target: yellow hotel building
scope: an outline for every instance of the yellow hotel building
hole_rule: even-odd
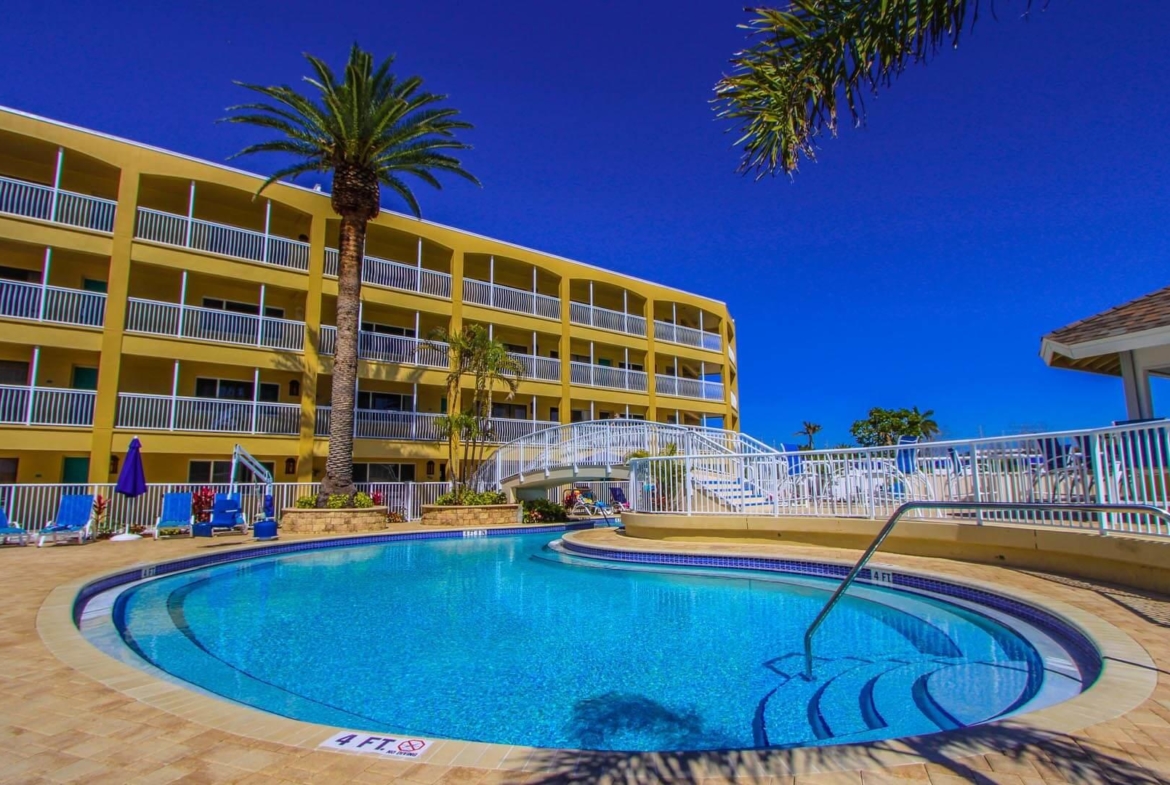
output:
[[[325,192],[281,183],[254,199],[260,176],[8,109],[0,109],[0,483],[111,482],[132,436],[141,437],[147,478],[153,482],[227,482],[229,458],[236,442],[271,467],[278,483],[320,481],[326,456],[336,300],[337,221]],[[724,303],[457,229],[386,211],[370,224],[364,266],[360,377],[354,461],[358,481],[445,480],[445,447],[437,441],[433,420],[445,410],[446,353],[423,344],[432,329],[480,323],[522,361],[528,371],[514,399],[497,394],[492,413],[496,441],[506,441],[557,423],[620,417],[739,428],[734,325]]]

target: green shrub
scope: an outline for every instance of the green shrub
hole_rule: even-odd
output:
[[[326,507],[330,509],[342,509],[350,507],[350,497],[345,494],[332,494],[327,498]]]
[[[159,529],[158,533],[160,537],[166,537],[183,535],[187,533],[187,530],[182,528],[165,527]]]
[[[353,507],[358,508],[369,508],[374,506],[374,500],[367,494],[363,492],[357,492],[353,498]]]
[[[317,507],[317,497],[312,495],[305,495],[297,498],[295,504],[296,508],[301,509],[311,509]]]
[[[524,512],[523,519],[525,523],[539,523],[562,522],[567,521],[568,517],[563,506],[544,499],[524,500],[523,505]]]
[[[461,489],[439,496],[436,500],[436,505],[461,506],[479,506],[503,504],[507,503],[506,495],[501,491],[474,492],[467,489]]]

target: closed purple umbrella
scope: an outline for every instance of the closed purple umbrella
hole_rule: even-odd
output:
[[[135,436],[130,443],[115,488],[115,492],[131,499],[137,498],[147,493],[147,486],[141,454],[141,441]],[[138,535],[129,533],[129,523],[127,518],[126,528],[123,533],[110,538],[115,541],[126,541],[142,538]]]

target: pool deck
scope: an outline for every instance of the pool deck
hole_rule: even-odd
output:
[[[84,580],[125,567],[253,544],[239,537],[213,540],[177,540],[0,549],[0,782],[183,783],[384,783],[668,782],[833,784],[916,782],[944,785],[971,782],[1037,785],[1059,783],[1170,783],[1170,599],[1068,578],[936,559],[879,554],[873,563],[996,586],[1000,592],[1047,600],[1121,631],[1117,645],[1136,654],[1113,669],[1111,688],[1085,693],[1093,706],[1051,707],[1052,728],[1064,724],[1069,731],[1044,731],[1026,723],[1007,722],[949,734],[945,746],[928,736],[915,740],[807,750],[666,754],[582,753],[446,741],[437,743],[422,762],[316,750],[328,729],[284,719],[186,691],[109,659],[82,639],[69,619],[69,600]],[[857,556],[854,551],[790,545],[695,543],[631,540],[608,529],[575,533],[603,547],[762,555],[839,562]],[[396,525],[394,531],[434,531],[433,527]],[[1107,720],[1111,706],[1134,707]]]

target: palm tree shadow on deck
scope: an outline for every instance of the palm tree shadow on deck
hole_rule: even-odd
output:
[[[876,769],[890,765],[936,764],[950,776],[981,785],[1002,782],[1002,777],[988,771],[980,755],[998,752],[997,760],[1027,769],[1036,767],[1031,776],[1070,783],[1125,783],[1129,785],[1156,785],[1170,783],[1170,778],[1153,768],[1146,768],[1123,751],[1089,740],[1015,725],[1010,721],[956,731],[848,747],[816,747],[795,749],[721,750],[702,752],[627,753],[597,751],[537,750],[523,772],[516,772],[516,782],[537,783],[696,783],[708,778],[735,783],[755,783],[770,777],[791,777],[793,772],[804,773]],[[890,754],[899,751],[904,759],[892,764]],[[684,718],[679,728],[689,728],[689,719]],[[599,718],[611,722],[603,713]]]

